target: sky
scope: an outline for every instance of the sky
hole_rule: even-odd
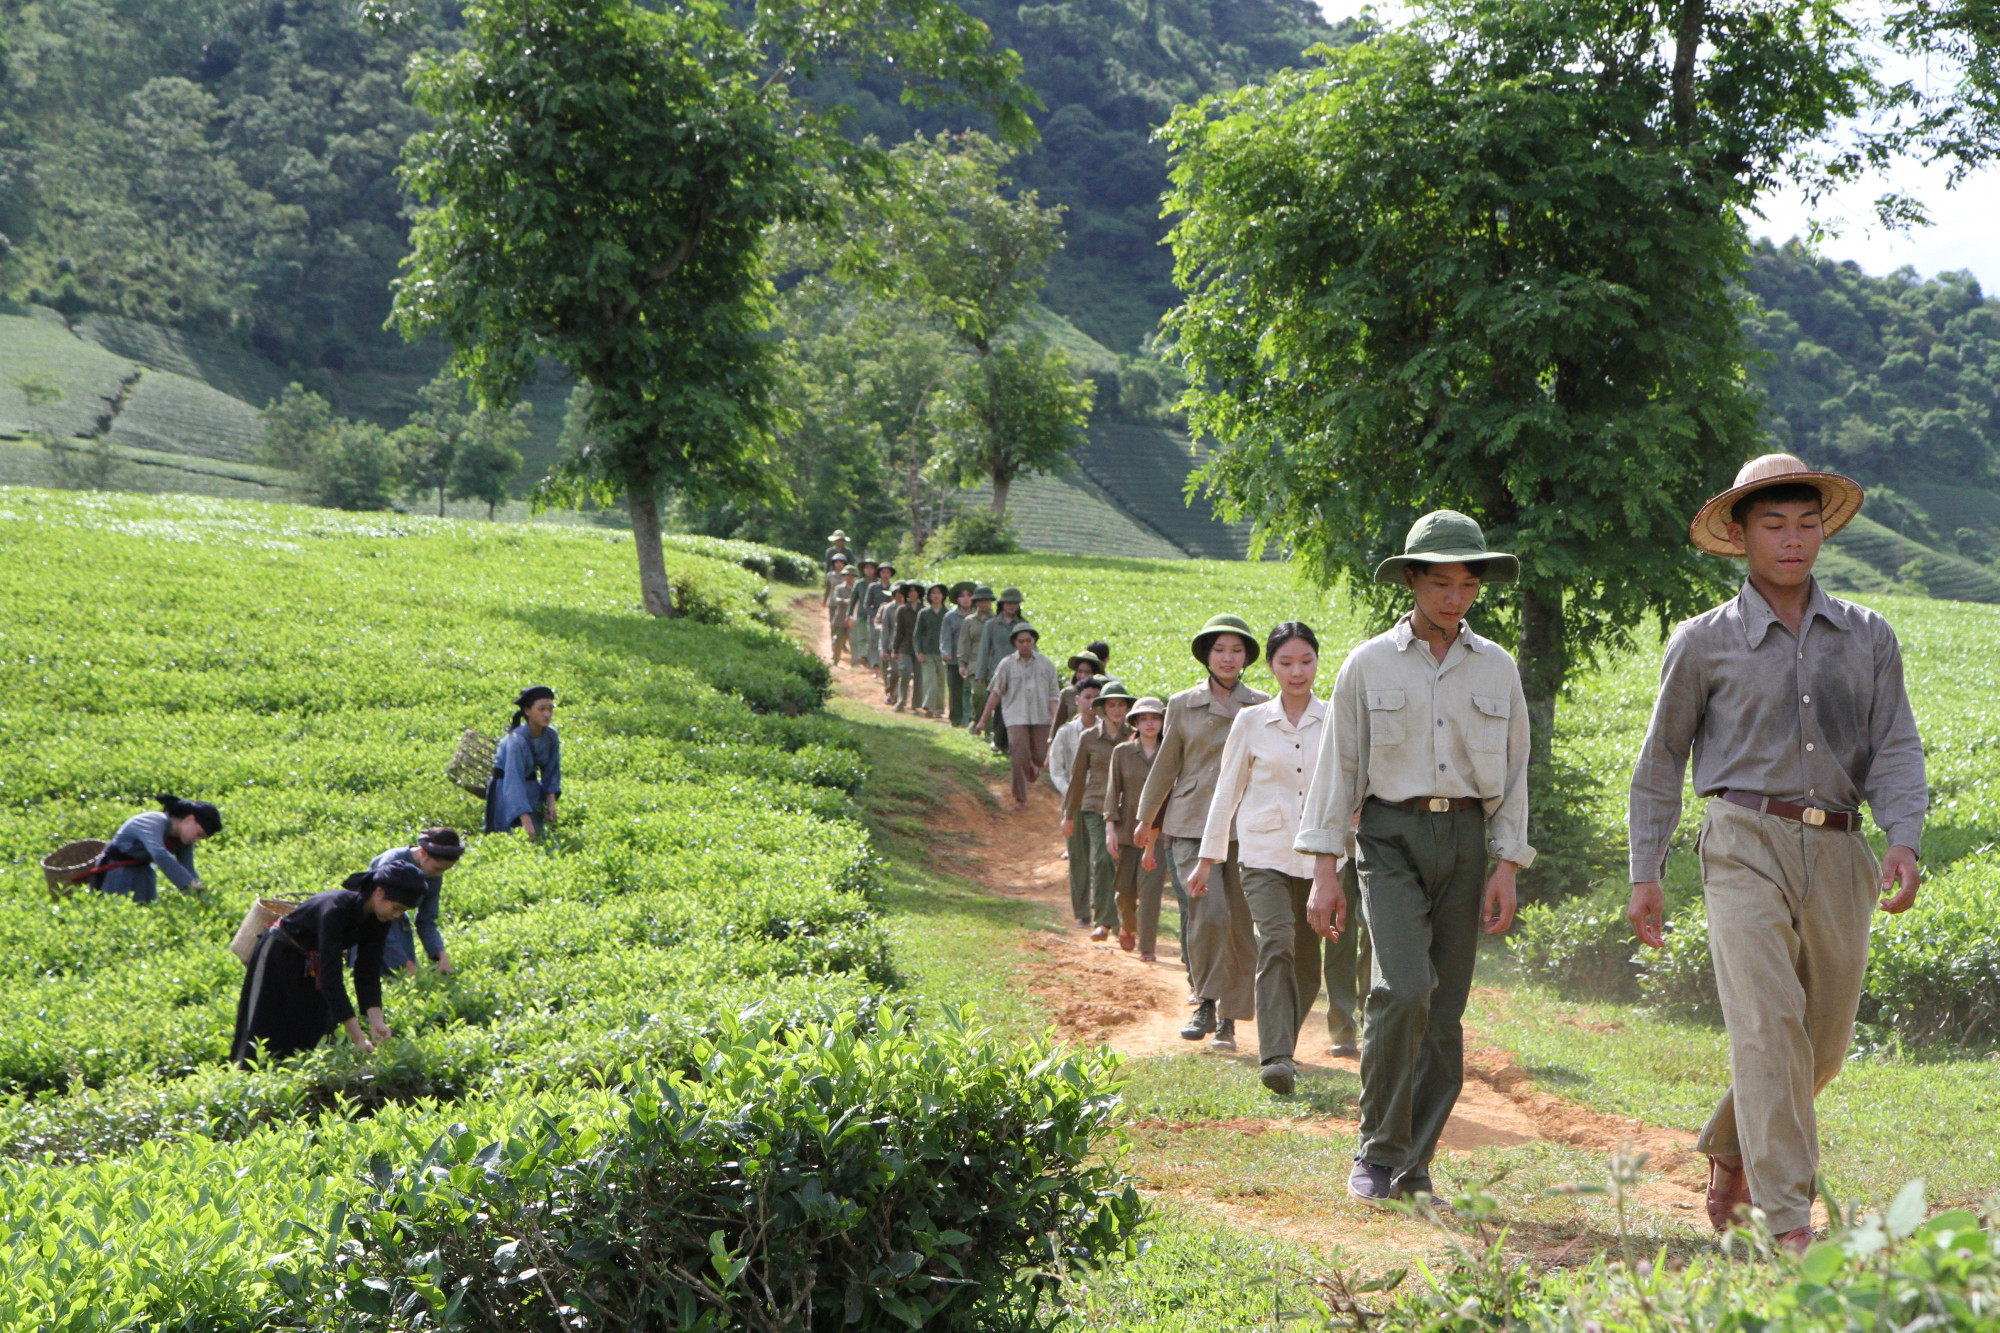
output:
[[[1926,278],[1948,271],[1970,269],[1988,295],[2000,295],[2000,170],[1981,171],[1948,189],[1946,169],[1902,162],[1883,175],[1863,180],[1810,208],[1795,190],[1770,196],[1761,202],[1762,217],[1749,218],[1752,235],[1781,241],[1804,234],[1815,219],[1829,234],[1819,242],[1818,253],[1838,261],[1854,260],[1867,273],[1880,276],[1908,264]],[[1930,217],[1930,225],[1906,231],[1885,230],[1873,218],[1872,201],[1891,190],[1919,199]],[[1368,6],[1393,23],[1405,10],[1392,0],[1365,5],[1362,0],[1318,0],[1331,22],[1356,15]],[[1885,67],[1885,76],[1898,71]]]

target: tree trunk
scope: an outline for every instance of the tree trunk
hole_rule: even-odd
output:
[[[660,504],[657,494],[649,486],[628,487],[627,495],[638,560],[640,584],[644,609],[651,615],[670,618],[674,615],[671,592],[665,568],[661,536]]]
[[[438,488],[438,517],[442,518],[445,517],[446,496],[446,487],[441,483]]]
[[[997,518],[1005,518],[1007,502],[1011,485],[1011,475],[995,472],[992,476],[992,509]]]
[[[1563,605],[1559,590],[1553,596],[1532,585],[1522,587],[1518,661],[1531,729],[1531,762],[1545,761],[1550,757],[1555,724],[1556,703],[1564,682],[1567,664],[1562,625]]]

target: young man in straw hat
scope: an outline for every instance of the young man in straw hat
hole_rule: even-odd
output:
[[[1689,528],[1693,542],[1708,553],[1746,561],[1747,578],[1736,598],[1675,628],[1666,648],[1659,695],[1630,786],[1630,917],[1636,937],[1652,948],[1664,946],[1663,866],[1681,815],[1683,776],[1692,753],[1695,791],[1708,799],[1698,843],[1711,954],[1731,1049],[1731,1084],[1696,1144],[1710,1159],[1708,1211],[1712,1225],[1724,1229],[1745,1205],[1760,1207],[1780,1242],[1801,1253],[1811,1240],[1810,1211],[1819,1156],[1813,1097],[1841,1068],[1858,1006],[1876,898],[1892,914],[1911,907],[1919,889],[1918,848],[1927,801],[1925,759],[1904,684],[1897,636],[1877,613],[1827,595],[1810,573],[1822,543],[1860,511],[1863,491],[1846,477],[1814,471],[1791,455],[1771,454],[1745,464],[1732,487],[1703,506]],[[1879,868],[1862,830],[1861,802],[1867,801],[1890,846]]]
[[[1360,1144],[1348,1187],[1351,1195],[1373,1205],[1433,1191],[1428,1165],[1463,1082],[1462,1015],[1469,995],[1480,932],[1499,933],[1511,924],[1516,902],[1515,876],[1536,854],[1526,841],[1529,732],[1525,699],[1515,662],[1503,648],[1473,632],[1465,619],[1484,583],[1517,579],[1518,560],[1488,549],[1476,521],[1443,509],[1421,517],[1408,532],[1404,554],[1381,562],[1374,581],[1408,586],[1416,604],[1393,628],[1350,651],[1334,683],[1327,726],[1294,847],[1315,857],[1306,915],[1313,929],[1335,941],[1346,931],[1349,908],[1339,879],[1343,854],[1354,856],[1373,959],[1361,1054]]]
[[[1162,740],[1139,797],[1137,842],[1147,853],[1140,864],[1149,871],[1159,863],[1157,839],[1168,838],[1169,870],[1187,896],[1183,919],[1183,945],[1198,1006],[1180,1036],[1193,1042],[1210,1035],[1210,1049],[1235,1050],[1234,1021],[1254,1017],[1255,944],[1252,918],[1242,888],[1238,845],[1232,828],[1218,882],[1213,876],[1206,891],[1197,893],[1185,881],[1199,863],[1201,844],[1226,742],[1237,715],[1245,708],[1268,701],[1269,696],[1244,684],[1241,673],[1258,658],[1258,641],[1246,622],[1234,615],[1216,615],[1192,638],[1192,654],[1207,670],[1206,682],[1171,696],[1167,703]]]
[[[851,561],[853,553],[848,548],[848,535],[841,529],[837,529],[827,537],[829,544],[824,559],[829,564],[836,555]]]

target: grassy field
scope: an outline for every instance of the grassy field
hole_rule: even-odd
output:
[[[1078,1258],[1116,1250],[1124,1223],[1114,1177],[1084,1162],[1111,1109],[1092,1060],[1045,1064],[1034,1041],[996,1046],[945,1021],[910,1028],[883,899],[894,898],[853,799],[868,765],[849,726],[821,711],[827,672],[769,624],[766,584],[742,564],[797,570],[798,558],[733,543],[678,539],[669,560],[709,623],[651,621],[632,607],[629,539],[614,533],[342,515],[285,507],[0,489],[0,552],[6,559],[0,719],[15,738],[0,805],[0,1329],[410,1327],[451,1310],[488,1310],[490,1327],[539,1327],[503,1241],[550,1234],[543,1275],[588,1298],[643,1238],[660,1262],[710,1264],[709,1235],[741,1238],[746,1283],[838,1240],[860,1286],[843,1298],[838,1264],[815,1271],[875,1329],[939,1299],[933,1276],[955,1264],[1001,1305],[1018,1293],[985,1275],[1022,1259],[1028,1233],[1059,1227]],[[562,817],[547,840],[484,836],[448,882],[445,929],[457,973],[389,983],[386,1007],[398,1036],[370,1061],[335,1043],[301,1060],[244,1073],[225,1063],[242,966],[224,947],[253,895],[307,896],[434,821],[477,829],[479,804],[442,776],[460,731],[503,727],[513,691],[533,679],[560,691],[566,786]],[[198,853],[207,893],[144,906],[85,894],[52,904],[35,861],[70,838],[103,837],[163,789],[216,800],[227,829]],[[784,1222],[744,1224],[674,1201],[691,1188],[728,1192],[746,1153],[780,1152],[827,1190]],[[829,1121],[866,1105],[865,1123],[832,1136]],[[891,1179],[873,1170],[885,1152],[909,1163]]]

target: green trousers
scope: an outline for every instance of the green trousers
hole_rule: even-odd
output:
[[[1085,810],[1079,812],[1078,822],[1084,832],[1089,845],[1090,914],[1093,926],[1102,926],[1115,933],[1120,929],[1115,883],[1117,863],[1109,853],[1105,838],[1105,822],[1102,814]]]
[[[1256,954],[1254,990],[1260,1064],[1294,1057],[1297,1037],[1321,986],[1320,936],[1308,924],[1305,912],[1312,879],[1289,875],[1278,869],[1245,865],[1241,869],[1242,891],[1253,923]]]
[[[965,682],[966,710],[965,724],[970,724],[978,721],[986,705],[990,692],[984,682],[975,677],[966,677]],[[996,715],[1000,711],[996,708]]]
[[[1486,820],[1481,809],[1435,813],[1412,811],[1370,800],[1363,807],[1358,830],[1360,901],[1373,948],[1372,985],[1367,998],[1361,1066],[1360,1159],[1390,1169],[1394,1189],[1430,1190],[1429,1163],[1463,1082],[1463,1016],[1475,967],[1483,886],[1487,871]]]
[[[1067,868],[1073,918],[1080,923],[1088,924],[1091,918],[1090,855],[1088,845],[1089,833],[1087,823],[1080,815],[1072,823],[1072,832],[1066,840],[1068,856]]]
[[[966,711],[965,679],[959,674],[958,662],[947,658],[944,662],[944,673],[949,703],[948,717],[950,724],[956,727],[964,727],[970,719]]]
[[[1347,927],[1339,940],[1323,945],[1323,979],[1329,999],[1327,1021],[1330,1046],[1359,1045],[1371,963],[1371,947],[1360,907],[1359,880],[1354,860],[1350,858],[1342,869],[1342,886],[1348,905]]]

